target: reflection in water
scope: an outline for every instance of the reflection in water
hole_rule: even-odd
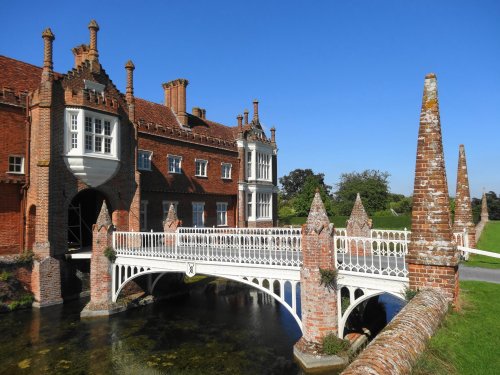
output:
[[[292,316],[280,305],[266,295],[252,289],[239,287],[216,293],[208,293],[198,288],[193,289],[190,294],[119,314],[108,319],[80,320],[79,314],[85,302],[78,302],[37,310],[0,315],[0,374],[298,374],[299,370],[292,360],[292,347],[300,336],[300,330]]]

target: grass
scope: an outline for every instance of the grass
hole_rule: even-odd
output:
[[[411,223],[411,216],[372,216],[373,224],[373,228],[382,229],[397,229],[402,230],[406,227],[410,231]],[[292,217],[280,219],[280,225],[301,225],[305,223],[308,217]],[[346,227],[346,222],[349,217],[347,216],[329,216],[330,222],[334,223],[334,227]]]
[[[482,250],[500,253],[500,221],[489,221],[486,225],[482,233],[479,241],[476,247]],[[481,255],[477,255],[471,254],[471,255],[468,261],[462,264],[466,266],[500,269],[500,259],[496,258],[493,258]]]
[[[443,325],[431,340],[427,349],[423,354],[411,375],[427,375],[433,374],[441,375],[498,374],[500,367],[500,356],[498,355],[500,346],[500,325],[498,321],[498,315],[500,311],[500,285],[476,281],[460,281],[461,291],[461,310],[451,312],[447,317]]]

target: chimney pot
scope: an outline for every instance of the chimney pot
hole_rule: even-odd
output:
[[[134,101],[133,90],[133,72],[135,68],[134,63],[130,60],[129,59],[125,65],[125,67],[127,75],[126,98],[127,102],[130,104]]]
[[[247,125],[248,123],[249,115],[248,117],[249,113],[248,109],[245,109],[244,112],[244,124]]]
[[[44,41],[44,61],[42,75],[42,80],[48,80],[52,77],[53,71],[53,61],[52,57],[53,47],[53,40],[56,38],[49,27],[42,32],[42,37]]]
[[[201,109],[202,117],[202,119],[206,119],[206,109]]]
[[[254,111],[253,120],[259,121],[258,106],[259,103],[257,99],[254,99],[253,104]]]
[[[97,36],[97,31],[99,31],[99,27],[96,21],[95,20],[91,20],[88,26],[88,27],[90,31],[90,40],[89,51],[88,56],[90,61],[97,61],[98,59]]]
[[[241,114],[238,114],[237,119],[238,126],[241,130],[242,127],[242,123],[243,117]]]

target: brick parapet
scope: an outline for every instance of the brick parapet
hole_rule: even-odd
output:
[[[361,354],[341,374],[346,375],[379,375],[392,374],[397,375],[410,374],[414,365],[426,347],[429,340],[436,331],[445,317],[448,310],[448,299],[444,292],[434,289],[426,289],[419,292],[375,338]]]

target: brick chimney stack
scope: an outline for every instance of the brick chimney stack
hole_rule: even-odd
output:
[[[276,130],[275,127],[273,127],[270,129],[271,135],[271,142],[274,143],[275,143],[276,140],[275,137]]]
[[[257,99],[254,99],[253,104],[254,113],[253,116],[253,122],[259,123],[258,105],[259,103]]]
[[[410,289],[415,290],[430,288],[439,288],[445,292],[450,302],[456,302],[458,294],[458,253],[452,235],[450,222],[449,199],[442,140],[438,99],[437,83],[435,74],[428,74],[425,79],[417,146],[412,215],[412,230],[407,259],[409,274]]]
[[[201,109],[201,113],[202,119],[206,119],[206,109],[202,108],[204,109]]]
[[[52,59],[53,51],[53,42],[56,38],[49,27],[42,32],[42,37],[44,41],[44,60],[42,74],[42,81],[48,81],[52,80],[53,76],[53,57]]]
[[[237,119],[238,127],[240,132],[242,129],[242,124],[243,116],[240,114],[238,114]]]
[[[134,63],[130,60],[129,59],[125,65],[125,66],[127,77],[126,82],[127,80],[126,87],[126,99],[129,104],[133,103],[134,101],[133,76],[133,72],[135,68]]]
[[[95,20],[91,20],[88,26],[90,33],[90,42],[88,56],[89,61],[93,62],[94,61],[98,61],[98,57],[97,40],[97,31],[99,30],[99,26]]]
[[[244,112],[244,124],[247,125],[248,123],[249,117],[249,113],[248,109],[245,109]]]
[[[166,83],[165,82],[162,86],[164,90],[165,100],[165,105],[171,109],[177,117],[179,121],[182,125],[187,126],[187,119],[188,119],[186,111],[186,88],[189,82],[185,79],[177,79]],[[202,112],[203,117],[203,109]]]
[[[75,68],[76,68],[81,65],[83,61],[85,61],[89,59],[88,55],[89,53],[89,46],[84,44],[82,44],[72,49],[75,59]]]
[[[475,226],[473,222],[473,218],[471,204],[469,184],[466,159],[464,145],[459,145],[459,152],[458,167],[455,206],[455,213],[453,227],[453,232],[455,233],[467,230],[469,243],[469,248],[475,248]]]
[[[202,116],[201,108],[197,107],[193,107],[192,110],[192,114],[197,117],[201,118]]]

